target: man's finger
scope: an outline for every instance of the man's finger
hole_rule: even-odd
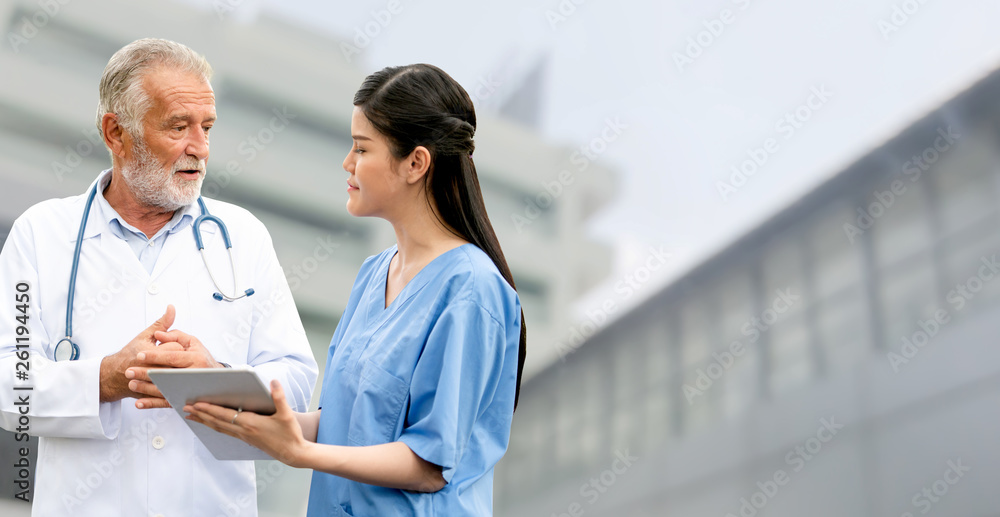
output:
[[[158,398],[141,398],[136,401],[135,406],[139,409],[170,408],[171,407],[169,403],[166,399]]]
[[[154,338],[161,343],[172,342],[178,343],[185,348],[190,347],[191,336],[188,334],[179,330],[174,330],[170,331],[158,331],[154,332]]]
[[[177,342],[173,341],[168,341],[166,342],[161,342],[157,347],[158,350],[186,351],[187,347],[184,346]]]
[[[147,329],[151,334],[157,331],[166,331],[173,325],[176,312],[174,307],[171,303],[167,307],[163,316],[148,327]]]
[[[131,380],[128,384],[130,390],[135,393],[157,398],[163,398],[163,396],[159,389],[153,383],[145,381],[135,380]]]
[[[148,374],[149,368],[141,367],[131,367],[125,370],[125,377],[131,380],[133,379],[141,381],[152,382]]]
[[[186,351],[186,347],[183,346],[178,343],[174,342],[168,342],[166,343],[162,343],[155,348],[159,351]]]
[[[192,367],[194,358],[191,353],[184,351],[160,350],[149,350],[137,353],[136,360],[140,363],[151,366],[182,368]]]

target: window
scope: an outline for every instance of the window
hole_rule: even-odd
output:
[[[938,296],[932,260],[928,255],[882,272],[880,291],[881,308],[884,317],[885,345],[895,350],[904,336],[909,337],[918,329],[918,321],[930,317],[935,311],[944,307],[945,300]]]
[[[711,352],[715,349],[710,330],[711,321],[703,289],[693,289],[681,295],[686,301],[680,310],[681,352],[683,363],[683,383],[689,394],[683,397],[685,410],[684,424],[685,432],[690,432],[706,425],[711,422],[718,407],[718,402],[722,391],[713,383],[705,389],[707,381],[702,379],[699,386],[699,371],[706,375]],[[692,389],[698,389],[702,393],[694,395]]]
[[[606,361],[610,360],[606,350],[601,350],[596,353],[588,353],[579,357],[579,361],[570,364],[573,372],[572,393],[566,392],[561,404],[569,404],[575,410],[575,419],[572,427],[566,430],[570,435],[561,435],[563,439],[572,443],[572,457],[565,460],[566,472],[577,472],[592,464],[606,447],[612,403],[607,380],[608,365]]]
[[[716,298],[717,302],[716,322],[720,339],[717,347],[724,349],[729,347],[731,341],[746,338],[742,332],[744,326],[750,319],[754,311],[753,292],[750,275],[744,267],[728,270],[726,275],[722,277]]]
[[[645,445],[644,450],[653,451],[665,444],[672,432],[672,413],[675,387],[673,383],[678,365],[672,364],[671,350],[674,345],[670,336],[674,331],[672,313],[661,304],[657,304],[654,311],[648,311],[645,315],[644,331],[645,361],[646,377],[645,388],[639,399],[640,406],[638,410],[643,413],[643,427],[645,431]]]
[[[856,214],[849,205],[838,204],[820,215],[817,222],[808,233],[807,239],[813,263],[811,267],[813,274],[812,284],[813,290],[812,294],[816,301],[832,298],[848,289],[856,289],[862,285],[863,249],[859,237],[855,236],[853,242],[844,229],[845,224],[856,225]]]
[[[516,228],[522,228],[540,235],[550,237],[556,235],[558,230],[557,208],[559,201],[549,202],[550,197],[539,182],[537,191],[524,190],[495,179],[504,175],[497,173],[492,174],[485,170],[479,170],[479,177],[482,191],[487,210],[495,224],[506,224]]]
[[[943,305],[944,301],[937,288],[937,277],[933,262],[932,247],[933,239],[930,226],[930,211],[927,204],[926,183],[923,179],[914,183],[905,178],[906,190],[895,196],[893,203],[882,203],[885,212],[874,224],[871,230],[876,265],[880,276],[879,297],[884,318],[884,345],[893,349],[898,347],[901,339],[909,336],[918,329],[918,321],[929,317]],[[938,169],[932,168],[928,174],[934,174]],[[875,202],[874,196],[868,201]]]
[[[692,370],[703,367],[713,347],[710,339],[708,309],[705,305],[705,301],[698,290],[691,290],[681,295],[687,300],[680,310],[681,352],[684,370]]]
[[[556,388],[559,393],[559,402],[555,409],[554,434],[554,458],[559,469],[564,471],[573,466],[575,460],[579,458],[579,442],[577,438],[577,430],[580,426],[581,416],[581,407],[588,402],[583,398],[585,385],[589,379],[586,371],[581,368],[568,368],[561,371],[559,377],[560,382]]]
[[[540,484],[548,479],[552,462],[551,457],[547,452],[551,450],[551,445],[554,439],[554,415],[552,383],[544,379],[531,389],[531,396],[523,399],[516,416],[513,420],[515,428],[519,430],[519,442],[525,453],[520,468],[520,485],[517,491],[523,493],[536,493]]]
[[[926,180],[934,187],[938,200],[940,221],[944,235],[950,235],[988,217],[995,216],[997,209],[997,180],[996,169],[1000,159],[995,151],[996,144],[983,135],[984,130],[978,128],[976,133],[967,132],[956,146],[945,153],[929,174]]]
[[[792,229],[767,243],[762,258],[761,268],[763,292],[759,293],[762,311],[774,307],[776,300],[782,298],[781,293],[787,293],[801,297],[805,292],[803,268],[804,264],[803,252],[800,239],[794,233],[797,229]],[[799,313],[804,309],[804,300],[800,299],[795,303],[789,304],[788,309],[781,312],[780,317],[784,317]],[[779,305],[785,305],[782,301]]]
[[[714,338],[714,348],[707,364],[717,364],[712,370],[722,366],[723,372],[722,377],[714,382],[719,383],[719,396],[721,407],[726,416],[735,416],[743,411],[759,397],[759,349],[757,343],[750,343],[749,338],[743,331],[745,326],[750,322],[754,312],[753,288],[749,271],[746,267],[740,265],[728,269],[719,277],[718,285],[712,298],[715,309]],[[738,343],[737,350],[743,350],[740,355],[732,354],[734,343]]]
[[[929,212],[927,208],[927,200],[923,181],[913,182],[903,178],[907,189],[898,195],[894,195],[892,202],[879,201],[879,194],[874,193],[867,198],[863,206],[873,217],[873,223],[870,230],[872,238],[877,266],[881,269],[891,267],[904,260],[929,249],[933,241],[929,223]],[[889,185],[885,185],[876,192],[884,192],[889,189]]]
[[[723,392],[724,401],[723,410],[727,417],[734,417],[743,414],[755,402],[759,400],[760,390],[760,363],[761,351],[757,345],[748,345],[743,341],[743,354],[739,356],[733,355],[733,365],[725,374],[723,385],[719,387]],[[726,353],[731,353],[727,348]]]
[[[769,331],[769,338],[771,377],[770,389],[772,394],[779,394],[784,393],[805,383],[813,373],[814,365],[810,343],[810,334],[804,317],[800,315],[782,321]]]
[[[840,296],[822,301],[817,308],[816,321],[818,338],[822,347],[826,369],[831,372],[849,368],[855,365],[858,360],[868,355],[873,349],[871,338],[872,323],[864,290],[858,286],[843,292]]]
[[[866,291],[863,281],[863,243],[856,236],[853,241],[844,230],[844,224],[856,225],[856,211],[848,204],[837,203],[820,214],[808,237],[812,260],[812,296],[815,302],[816,336],[822,349],[826,370],[833,371],[850,366],[871,347],[871,322],[867,305]]]
[[[760,313],[755,315],[754,325],[761,334],[760,343],[767,345],[771,378],[769,384],[772,393],[780,393],[801,383],[813,374],[814,366],[811,337],[806,318],[806,305],[816,301],[806,299],[802,242],[790,230],[786,232],[786,239],[774,242],[764,254],[762,266],[764,291],[760,293],[759,307]]]

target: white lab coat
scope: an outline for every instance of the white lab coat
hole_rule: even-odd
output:
[[[235,366],[250,365],[266,383],[279,379],[294,410],[306,410],[317,375],[317,366],[266,229],[249,211],[220,201],[206,200],[208,209],[229,227],[241,291],[252,286],[255,295],[231,303],[212,299],[215,288],[197,250],[191,227],[168,236],[151,275],[146,272],[127,243],[110,232],[95,200],[84,236],[74,302],[73,339],[81,347],[79,361],[52,362],[54,344],[65,335],[66,300],[74,246],[88,189],[83,195],[38,203],[16,220],[0,256],[0,423],[7,430],[18,428],[18,397],[29,393],[30,434],[40,436],[33,506],[34,516],[257,516],[253,461],[216,461],[173,409],[136,410],[132,398],[112,403],[99,403],[99,366],[102,358],[115,352],[161,316],[169,303],[177,309],[174,327],[198,338],[218,360]],[[29,284],[30,368],[28,382],[15,380],[16,286],[20,281]],[[223,289],[234,293],[231,270],[220,233],[212,222],[201,225],[212,269]],[[32,386],[32,391],[14,391],[13,386]]]

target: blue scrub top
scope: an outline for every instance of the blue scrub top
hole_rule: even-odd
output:
[[[358,275],[345,310],[331,341],[320,399],[321,415],[316,442],[352,446],[366,446],[402,441],[420,457],[442,467],[447,486],[432,495],[362,484],[320,472],[314,472],[309,497],[308,516],[471,515],[492,515],[493,468],[507,449],[514,403],[520,331],[520,304],[515,292],[504,279],[489,257],[474,244],[466,244],[439,255],[414,277],[385,309],[385,288],[390,261],[397,251],[396,246],[366,260]]]

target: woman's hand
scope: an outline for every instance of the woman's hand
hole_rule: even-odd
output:
[[[271,380],[271,395],[277,410],[275,414],[266,416],[247,411],[238,412],[237,410],[202,402],[184,406],[183,410],[190,414],[185,418],[199,422],[217,431],[237,438],[262,450],[277,460],[294,467],[300,467],[305,456],[305,452],[310,444],[304,437],[295,413],[287,402],[280,381]]]

